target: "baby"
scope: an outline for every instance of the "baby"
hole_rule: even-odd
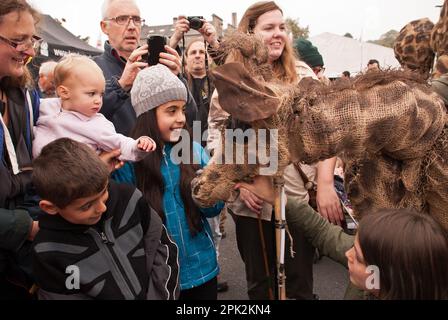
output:
[[[121,149],[121,154],[119,160],[137,162],[156,149],[156,143],[150,138],[145,136],[135,140],[117,133],[112,123],[99,113],[103,102],[102,98],[105,90],[105,79],[101,69],[89,58],[78,55],[68,55],[59,62],[54,72],[54,79],[57,93],[60,98],[46,99],[42,100],[40,108],[40,117],[34,129],[33,154],[34,159],[39,155],[43,147],[55,140],[66,137],[88,145],[98,153]]]

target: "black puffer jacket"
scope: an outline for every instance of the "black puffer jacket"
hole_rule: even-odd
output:
[[[13,88],[8,90],[4,89],[8,98],[8,106],[9,122],[7,126],[7,130],[11,138],[13,148],[9,148],[11,152],[13,150],[16,156],[19,172],[18,174],[14,174],[8,152],[6,133],[4,126],[0,127],[0,256],[2,250],[13,251],[19,250],[25,242],[30,230],[32,221],[28,212],[26,201],[26,193],[30,186],[31,178],[31,171],[25,168],[31,167],[32,160],[31,156],[32,126],[30,122],[38,116],[38,106],[35,107],[35,113],[30,118],[30,111],[24,90],[17,88]],[[0,274],[2,271],[2,262],[0,257]]]
[[[33,265],[36,281],[40,288],[38,298],[49,300],[88,300],[92,299],[109,300],[175,300],[179,295],[178,274],[178,250],[176,245],[169,237],[157,213],[148,206],[140,191],[127,185],[111,183],[109,189],[109,197],[106,203],[107,210],[103,215],[101,221],[94,226],[73,225],[58,215],[54,216],[46,215],[40,221],[40,230],[33,244]],[[76,279],[68,280],[74,267],[79,271],[79,287],[76,287]],[[71,282],[72,286],[66,284]]]

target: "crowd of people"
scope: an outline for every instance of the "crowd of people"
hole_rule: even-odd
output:
[[[209,162],[214,149],[219,147],[221,129],[248,129],[246,124],[234,119],[222,109],[210,72],[215,65],[233,62],[249,63],[237,50],[224,58],[212,55],[221,42],[213,25],[204,20],[197,37],[180,50],[178,45],[191,28],[186,16],[179,16],[174,26],[174,33],[155,67],[143,60],[149,46],[140,44],[143,18],[134,0],[104,0],[100,28],[108,37],[102,54],[92,59],[76,55],[68,55],[59,61],[42,63],[37,81],[33,81],[27,67],[40,42],[36,29],[40,14],[24,0],[5,0],[0,3],[0,112],[0,299],[107,299],[216,300],[219,292],[229,289],[224,279],[219,278],[219,245],[223,232],[223,220],[228,216],[235,222],[237,247],[245,267],[249,299],[266,300],[275,298],[276,267],[272,192],[261,187],[240,183],[238,199],[204,208],[191,196],[192,181]],[[448,239],[446,230],[430,217],[406,209],[375,212],[360,221],[357,236],[349,235],[345,223],[343,191],[335,189],[335,171],[344,169],[339,159],[333,158],[311,165],[296,162],[287,167],[284,177],[288,203],[286,208],[290,239],[285,249],[288,299],[316,300],[313,290],[313,261],[316,254],[328,255],[348,268],[351,282],[346,298],[405,299],[448,299]],[[328,85],[324,61],[317,48],[308,40],[300,39],[293,43],[288,37],[284,12],[274,1],[262,1],[249,6],[238,26],[238,31],[259,37],[268,50],[268,60],[277,80],[285,84],[296,84],[305,78],[312,78]],[[367,283],[369,265],[380,268],[381,286],[372,288]],[[201,133],[209,133],[204,141],[192,141],[192,135],[184,135],[199,121]],[[379,61],[370,60],[368,73],[380,70]],[[349,82],[351,75],[347,70],[343,75]],[[176,154],[189,161],[179,163]],[[190,146],[178,152],[179,145]],[[290,245],[296,254],[290,255]]]

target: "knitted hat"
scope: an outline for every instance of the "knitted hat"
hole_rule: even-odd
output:
[[[132,104],[136,113],[137,117],[144,113],[168,102],[178,100],[187,101],[188,95],[186,87],[182,81],[177,77],[164,65],[159,64],[140,71],[134,82],[131,92],[131,96]]]
[[[308,64],[311,67],[324,66],[324,63],[323,58],[316,47],[309,41],[302,38],[300,38],[296,40],[295,44],[295,48],[301,60]]]

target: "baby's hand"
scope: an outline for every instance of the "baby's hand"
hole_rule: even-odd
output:
[[[152,152],[156,150],[157,146],[153,139],[152,139],[148,137],[140,137],[138,143],[137,147],[141,150],[145,151],[146,152]]]

